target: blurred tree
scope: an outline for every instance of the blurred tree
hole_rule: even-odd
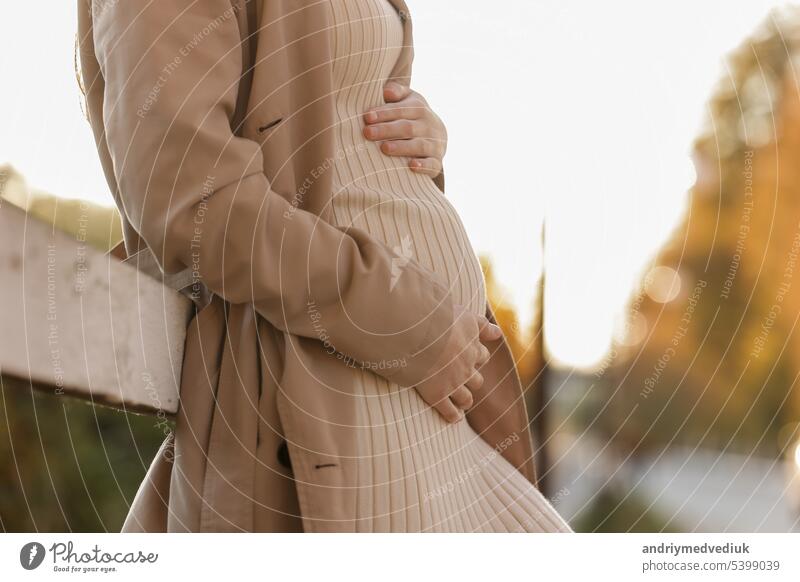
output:
[[[643,340],[635,341],[632,332],[615,350],[620,355],[605,375],[608,405],[600,420],[606,431],[624,449],[640,451],[677,442],[685,444],[778,455],[790,439],[777,439],[781,428],[800,419],[796,382],[800,366],[800,338],[797,327],[800,310],[800,155],[800,95],[794,66],[800,45],[800,13],[795,7],[774,12],[751,38],[745,41],[727,60],[726,75],[709,102],[709,124],[693,147],[698,180],[690,193],[688,214],[637,291],[629,328],[643,327]]]
[[[517,316],[512,305],[507,299],[507,294],[496,279],[490,259],[483,255],[480,260],[485,280],[487,297],[499,325],[503,330],[516,361],[521,360],[525,352],[524,340]]]
[[[575,530],[580,532],[603,533],[625,532],[630,533],[670,533],[679,531],[672,527],[666,526],[669,520],[667,516],[661,515],[654,509],[648,501],[631,495],[626,495],[607,487],[596,494],[591,505],[577,517],[572,525]]]
[[[535,321],[531,333],[526,333],[522,328],[513,305],[508,300],[508,295],[497,280],[489,257],[482,256],[480,260],[485,280],[488,299],[499,325],[503,331],[512,353],[517,364],[518,370],[523,386],[528,387],[535,381],[543,366],[541,347],[535,327]]]
[[[543,289],[542,280],[536,290],[536,311],[528,334],[521,328],[518,317],[513,307],[506,299],[507,295],[497,281],[488,257],[480,257],[486,283],[488,299],[499,325],[502,329],[514,357],[523,388],[526,405],[529,415],[534,442],[538,477],[538,486],[545,496],[552,494],[550,483],[551,477],[549,453],[549,447],[544,446],[550,436],[548,422],[553,413],[553,408],[548,406],[548,396],[545,389],[547,365],[544,354],[541,320],[542,315],[541,304]]]
[[[76,237],[94,247],[103,250],[108,250],[122,240],[121,222],[117,208],[97,205],[83,200],[62,199],[40,191],[30,189],[21,174],[10,165],[0,165],[0,198],[25,210],[32,216]]]

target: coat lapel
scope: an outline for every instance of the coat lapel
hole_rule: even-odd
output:
[[[412,23],[409,10],[406,4],[405,0],[388,0],[396,9],[403,23],[404,35],[403,49],[392,73],[392,78],[405,84],[410,84],[413,59],[413,42]]]

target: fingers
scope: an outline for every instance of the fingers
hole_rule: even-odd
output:
[[[458,422],[463,416],[461,411],[456,406],[450,398],[445,398],[432,406],[447,422],[452,423]]]
[[[372,141],[393,140],[403,140],[418,137],[425,137],[425,124],[419,120],[401,119],[392,121],[365,126],[363,133],[365,138]]]
[[[385,155],[409,157],[409,167],[412,171],[434,177],[440,174],[443,168],[441,160],[443,155],[442,148],[443,144],[429,138],[414,138],[399,140],[385,141],[381,143],[380,148]]]
[[[364,115],[364,120],[366,124],[371,124],[382,123],[404,119],[414,120],[421,119],[427,114],[427,106],[420,100],[410,98],[402,101],[381,106],[368,110]]]
[[[385,90],[385,98],[386,104],[369,109],[364,115],[364,121],[368,124],[381,123],[403,119],[413,120],[422,118],[430,113],[430,108],[422,96],[405,87],[390,82]]]
[[[414,138],[412,139],[406,139],[387,141],[380,144],[381,151],[387,155],[402,156],[418,158],[423,158],[434,157],[440,154],[435,140],[424,138]]]
[[[479,353],[476,362],[476,367],[482,366],[488,362],[490,358],[491,354],[488,348],[480,342],[479,347]]]
[[[437,176],[442,172],[443,167],[441,162],[438,158],[417,158],[409,160],[409,166],[412,171],[430,176],[435,178]]]
[[[380,150],[386,155],[411,158],[408,165],[412,171],[435,178],[443,171],[442,162],[447,146],[446,131],[437,116],[431,116],[429,107],[420,95],[397,83],[391,82],[386,85],[387,104],[367,111],[364,115],[365,126],[363,132],[366,139],[380,143]]]
[[[451,401],[459,410],[466,410],[473,405],[473,396],[471,390],[464,386],[459,386],[450,396]]]
[[[395,81],[388,81],[384,87],[384,100],[388,103],[393,103],[404,99],[412,93],[410,87],[399,83]]]
[[[480,390],[483,386],[484,382],[484,378],[481,373],[476,370],[472,377],[465,383],[465,386],[471,394]]]
[[[363,135],[368,141],[381,142],[380,149],[385,155],[406,157],[411,158],[408,165],[412,171],[434,178],[442,172],[442,162],[447,146],[447,133],[442,122],[431,110],[423,97],[406,86],[390,80],[384,89],[386,104],[365,112]]]
[[[499,326],[490,322],[485,316],[476,316],[480,330],[479,333],[479,339],[483,342],[499,340],[502,336],[502,331]]]

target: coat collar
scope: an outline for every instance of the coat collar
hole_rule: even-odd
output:
[[[410,15],[405,0],[388,0],[397,10],[401,18],[404,22],[409,19]]]

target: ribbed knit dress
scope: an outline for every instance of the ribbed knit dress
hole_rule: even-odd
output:
[[[569,531],[569,527],[530,483],[464,421],[449,425],[412,388],[401,388],[373,372],[356,367],[351,373],[360,401],[358,484],[358,530],[376,532]],[[484,314],[486,299],[482,271],[456,211],[429,177],[410,171],[407,158],[386,156],[363,136],[363,115],[369,108],[383,104],[383,88],[400,53],[404,38],[401,19],[388,0],[329,0],[335,25],[333,70],[338,119],[336,129],[338,150],[333,169],[335,186],[331,221],[340,226],[355,226],[390,245],[400,257],[393,274],[401,278],[404,260],[413,260],[447,279],[455,301],[478,314]]]

